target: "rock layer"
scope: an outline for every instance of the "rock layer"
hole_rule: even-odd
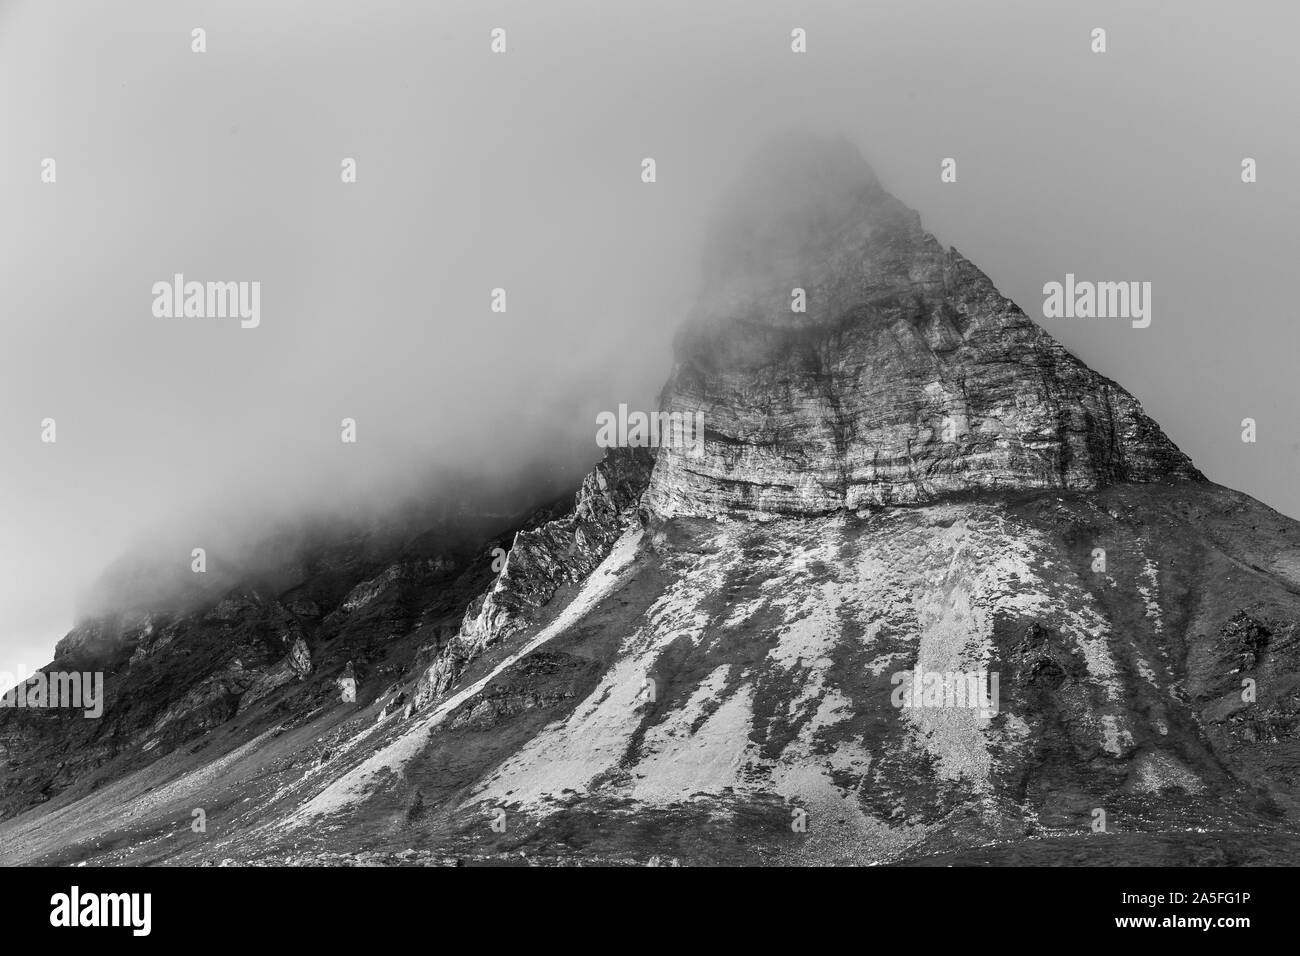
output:
[[[1127,391],[1079,362],[998,291],[981,271],[922,229],[919,216],[884,190],[851,144],[790,142],[777,144],[742,184],[717,229],[700,307],[676,342],[677,361],[660,403],[666,412],[704,413],[705,454],[669,447],[659,455],[646,504],[659,515],[820,514],[872,505],[921,502],[963,490],[1090,489],[1114,483],[1203,478]],[[805,290],[806,312],[792,311],[795,289]]]

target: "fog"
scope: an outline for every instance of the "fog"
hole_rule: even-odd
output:
[[[701,287],[700,253],[716,201],[760,142],[789,127],[843,134],[859,146],[882,182],[1085,362],[1125,385],[1209,477],[1300,517],[1294,321],[1290,310],[1300,136],[1293,120],[1292,7],[1275,4],[955,2],[402,3],[3,0],[0,20],[0,671],[43,665],[93,579],[123,552],[167,548],[180,563],[217,528],[227,543],[262,534],[269,516],[347,513],[438,496],[445,473],[551,481],[595,461],[594,413],[651,404],[670,367],[672,337]],[[1042,285],[1066,275],[1153,282],[1153,325],[1041,319]],[[194,281],[260,281],[261,322],[154,317],[150,287],[179,273]],[[1239,181],[1243,156],[1259,161],[1259,183]],[[507,29],[507,53],[489,52],[491,28]],[[790,52],[791,28],[807,29],[807,54]],[[942,158],[957,158],[958,182],[940,183]],[[1259,442],[1240,442],[1242,418],[1258,420]],[[1106,27],[1109,51],[1091,53],[1089,32]],[[357,421],[357,443],[340,442],[341,419]],[[207,53],[191,53],[192,28],[206,29]],[[641,182],[642,158],[657,160],[657,182]],[[340,182],[343,159],[356,159],[357,182]],[[43,419],[56,419],[57,443],[41,442]],[[45,157],[56,159],[57,182],[40,181]],[[491,311],[492,289],[506,289],[507,311]]]

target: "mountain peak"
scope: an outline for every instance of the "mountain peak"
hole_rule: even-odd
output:
[[[676,340],[677,362],[662,399],[664,411],[705,415],[704,454],[695,458],[689,449],[667,449],[659,456],[647,501],[660,515],[818,514],[873,505],[919,502],[962,491],[1097,487],[1117,482],[1203,479],[1130,394],[1077,360],[1003,295],[979,269],[924,230],[918,214],[884,190],[854,147],[843,140],[793,137],[762,152],[723,206],[705,260],[706,281],[696,309]]]
[[[792,130],[768,139],[753,153],[732,191],[733,197],[747,193],[754,198],[773,198],[768,194],[778,191],[786,195],[796,193],[806,197],[821,195],[838,199],[858,189],[878,187],[876,176],[856,145],[844,135]]]
[[[791,134],[768,142],[743,169],[736,182],[720,202],[704,248],[702,290],[694,318],[699,321],[754,316],[772,324],[801,324],[789,307],[790,288],[825,284],[837,267],[837,253],[857,247],[874,232],[907,226],[916,216],[885,192],[855,145],[842,138]],[[821,295],[808,317],[813,320],[832,299]]]

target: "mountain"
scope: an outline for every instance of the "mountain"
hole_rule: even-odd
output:
[[[1,713],[0,858],[7,862],[204,863],[1179,863],[1295,862],[1300,856],[1296,776],[1300,752],[1300,525],[1246,496],[1208,482],[1125,390],[1071,356],[953,249],[944,249],[844,141],[789,137],[769,146],[720,207],[698,306],[682,327],[661,410],[704,420],[703,447],[611,448],[566,505],[547,506],[455,550],[431,538],[376,563],[306,560],[294,586],[254,593],[239,585],[201,607],[117,628],[108,667],[109,703],[100,721],[16,710]],[[84,657],[79,638],[60,645],[62,666]]]
[[[819,515],[876,505],[915,503],[958,492],[1007,489],[1091,489],[1123,481],[1198,480],[1202,477],[1125,390],[1081,364],[1002,295],[978,269],[923,230],[918,216],[883,189],[850,144],[836,140],[814,150],[797,140],[778,143],[728,200],[709,259],[710,281],[697,316],[678,336],[678,361],[662,402],[668,412],[703,412],[710,434],[703,460],[692,460],[684,450],[672,449],[656,470],[648,503],[663,516],[729,514]],[[791,310],[794,289],[806,293],[806,312]]]

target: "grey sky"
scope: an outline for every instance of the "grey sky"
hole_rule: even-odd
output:
[[[595,410],[651,403],[669,368],[671,339],[699,282],[697,252],[714,201],[757,143],[790,126],[841,132],[859,144],[882,182],[1085,362],[1122,383],[1211,478],[1300,517],[1292,272],[1299,257],[1294,3],[788,2],[385,3],[0,0],[0,669],[41,666],[70,624],[76,595],[110,559],[152,528],[198,529],[215,507],[278,511],[407,493],[431,462],[505,471],[552,444],[567,447],[593,434]],[[1070,272],[1087,279],[1152,281],[1153,325],[1140,331],[1113,320],[1041,320],[1042,285]],[[260,280],[262,326],[242,331],[237,321],[154,319],[150,285],[177,272],[198,280]],[[509,53],[489,53],[489,29],[507,28]],[[342,417],[358,419],[358,445],[339,443]],[[1259,183],[1240,183],[1241,157],[1259,161]],[[340,160],[356,157],[359,183],[339,183]],[[39,422],[57,418],[58,445],[41,444]],[[791,28],[808,30],[808,54],[790,53]],[[957,158],[958,183],[939,182],[941,158]],[[1258,444],[1240,442],[1240,420],[1259,420]],[[508,289],[508,313],[488,311],[494,286]],[[1107,28],[1109,52],[1091,53],[1089,31]],[[190,53],[190,30],[207,29],[208,53]],[[640,160],[657,159],[658,183],[640,183]],[[56,158],[58,184],[40,183],[40,161]]]

